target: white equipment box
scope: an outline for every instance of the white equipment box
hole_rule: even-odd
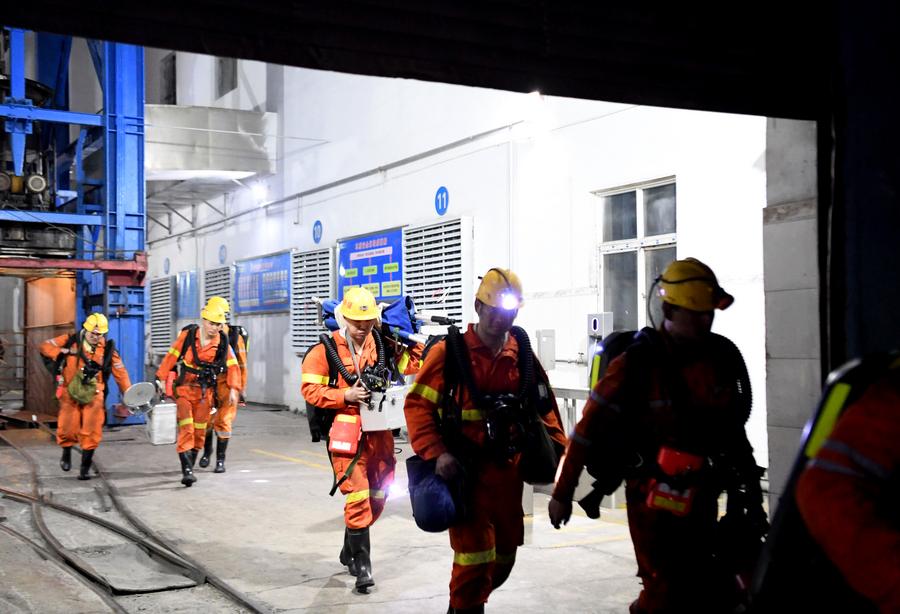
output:
[[[370,393],[370,403],[359,403],[363,431],[380,431],[396,429],[405,426],[404,405],[406,396],[409,390],[409,385],[390,386],[385,393],[374,392]]]
[[[148,437],[151,443],[155,445],[159,445],[172,444],[176,443],[177,435],[176,405],[174,402],[157,403],[146,415],[146,429]]]

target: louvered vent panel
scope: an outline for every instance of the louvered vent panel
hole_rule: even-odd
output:
[[[311,345],[318,341],[319,334],[325,330],[317,324],[317,307],[311,300],[313,296],[324,299],[331,298],[334,291],[334,269],[333,250],[329,248],[306,252],[292,252],[291,305],[291,341],[293,351],[299,355],[304,354]]]
[[[461,321],[467,321],[469,316],[467,301],[471,303],[471,274],[472,242],[471,219],[461,218],[437,224],[404,228],[404,286],[406,293],[412,296],[418,310],[438,311]]]
[[[174,317],[173,308],[175,300],[175,291],[176,279],[174,275],[150,280],[150,284],[151,338],[151,349],[154,354],[165,354],[174,340]]]
[[[205,304],[211,296],[219,296],[231,303],[231,266],[224,267],[209,269],[204,271],[204,294],[203,303]]]

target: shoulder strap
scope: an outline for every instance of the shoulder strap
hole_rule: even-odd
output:
[[[219,342],[214,360],[214,364],[222,368],[226,367],[228,350],[230,346],[228,336],[223,331],[219,331]]]
[[[197,324],[191,324],[184,327],[181,331],[187,331],[187,334],[183,343],[182,346],[179,357],[179,362],[183,362],[185,358],[188,349],[193,349],[195,355],[194,357],[196,362],[196,351],[195,344],[196,334],[199,327]]]
[[[114,341],[108,338],[106,341],[106,345],[103,360],[101,367],[101,371],[103,375],[103,381],[108,383],[112,368],[112,363],[113,355],[116,350]]]

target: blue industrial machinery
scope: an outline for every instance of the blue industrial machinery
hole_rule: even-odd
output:
[[[53,254],[65,258],[48,259],[46,250],[28,253],[29,241],[14,250],[0,242],[0,249],[26,257],[0,259],[5,268],[62,269],[75,270],[77,322],[94,310],[109,314],[109,337],[114,339],[134,382],[143,380],[145,304],[144,277],[146,272],[145,243],[146,215],[144,197],[144,97],[143,48],[135,46],[98,41],[86,41],[103,94],[103,109],[98,115],[68,111],[68,76],[72,37],[38,33],[36,39],[38,82],[25,80],[25,30],[8,28],[9,69],[7,94],[0,105],[0,116],[11,155],[0,160],[0,224],[9,223],[64,237],[73,244],[53,243]],[[143,416],[116,416],[113,408],[121,401],[118,393],[109,394],[106,419],[109,424],[143,423]],[[42,100],[27,96],[27,86],[36,92],[43,88]],[[70,126],[78,126],[78,137],[70,143]],[[102,164],[85,164],[102,158]]]

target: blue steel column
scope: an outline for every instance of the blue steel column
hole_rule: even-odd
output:
[[[104,183],[105,217],[104,238],[107,258],[132,260],[136,252],[144,252],[146,219],[144,193],[144,87],[143,48],[131,45],[103,43],[104,139],[105,173]],[[110,322],[110,338],[115,339],[132,381],[144,381],[145,288],[108,275],[105,300]],[[111,408],[120,401],[119,393],[110,393],[107,406],[107,423],[112,424],[143,423],[143,416],[116,418]]]

